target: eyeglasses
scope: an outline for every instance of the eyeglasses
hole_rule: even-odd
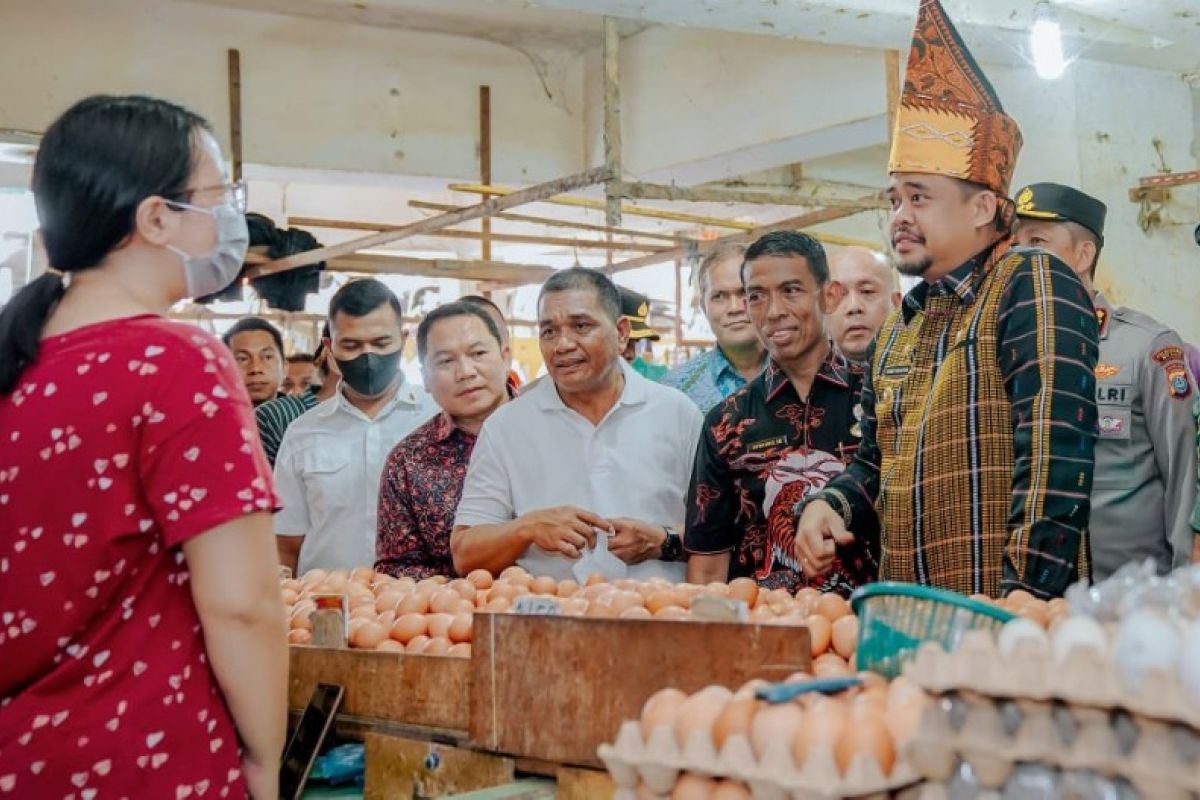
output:
[[[244,179],[230,183],[196,188],[188,190],[181,196],[189,201],[198,193],[214,192],[220,190],[222,203],[231,205],[241,214],[246,214],[248,197],[247,186]]]

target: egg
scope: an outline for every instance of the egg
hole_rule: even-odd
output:
[[[894,766],[896,758],[895,744],[887,727],[878,715],[864,715],[857,716],[852,723],[844,726],[834,744],[834,756],[840,773],[846,776],[857,757],[866,756],[875,760],[884,776],[890,775]]]
[[[503,613],[509,611],[513,602],[507,598],[499,597],[490,599],[484,607],[484,610],[493,613]]]
[[[466,579],[478,590],[483,590],[488,589],[493,585],[494,581],[493,577],[489,571],[482,569],[477,569],[472,571],[468,574]]]
[[[1104,629],[1095,619],[1085,616],[1074,616],[1063,620],[1056,626],[1051,636],[1054,656],[1057,662],[1064,662],[1075,649],[1092,650],[1099,654],[1105,654],[1108,638]]]
[[[395,611],[404,596],[399,592],[387,590],[376,596],[375,608],[377,613],[381,613],[388,610]]]
[[[448,628],[448,637],[452,643],[467,643],[472,640],[473,632],[473,615],[465,613],[459,613],[454,616]]]
[[[388,630],[372,619],[364,620],[350,636],[350,642],[352,646],[362,649],[375,649],[384,639],[388,638]]]
[[[711,795],[712,800],[752,800],[752,793],[743,783],[732,780],[721,780],[716,785]]]
[[[297,591],[290,589],[281,589],[281,598],[284,605],[289,606],[295,603],[299,598],[299,594]]]
[[[301,582],[305,587],[310,587],[318,585],[325,581],[328,574],[325,570],[319,569],[313,569],[302,575]]]
[[[405,653],[405,646],[399,642],[390,638],[388,638],[381,641],[375,648],[376,651],[384,652]]]
[[[711,800],[716,783],[712,778],[691,773],[684,773],[678,779],[670,796],[671,800]]]
[[[452,657],[469,659],[471,656],[472,648],[471,643],[463,642],[454,644],[450,647],[446,654],[447,656]]]
[[[422,654],[431,640],[427,635],[422,634],[412,638],[406,645],[405,652],[409,654]]]
[[[636,607],[643,608],[643,602],[641,597],[637,592],[622,590],[618,590],[611,593],[607,601],[617,615],[630,608]]]
[[[754,717],[764,704],[754,696],[753,691],[747,692],[739,690],[724,706],[712,725],[712,735],[714,746],[719,751],[730,737],[735,736],[749,737],[750,729]]]
[[[998,636],[997,645],[1001,656],[1011,657],[1019,647],[1026,642],[1040,652],[1044,652],[1049,646],[1047,634],[1043,627],[1035,621],[1030,619],[1021,617],[1010,621],[1004,625]]]
[[[514,600],[519,594],[518,587],[502,579],[495,582],[490,589],[488,597],[490,602],[497,599],[506,599],[510,601]]]
[[[831,644],[832,634],[832,624],[829,619],[822,615],[814,614],[805,619],[809,631],[811,650],[811,655],[815,658],[825,653]]]
[[[1036,598],[1032,598],[1016,611],[1020,617],[1032,620],[1044,628],[1049,627],[1050,621],[1050,614],[1047,606],[1045,602]]]
[[[648,741],[654,729],[664,725],[673,727],[681,705],[687,700],[688,696],[680,690],[673,688],[665,688],[652,695],[644,704],[640,718],[640,725],[643,741]]]
[[[818,597],[813,608],[814,612],[827,618],[831,623],[843,617],[852,613],[849,603],[842,597],[834,593],[825,593]]]
[[[560,597],[567,598],[573,597],[579,592],[581,588],[577,582],[569,579],[565,579],[558,582],[556,594]]]
[[[588,601],[580,597],[571,597],[569,598],[560,600],[560,613],[565,616],[583,616],[586,612],[589,604]]]
[[[826,653],[814,661],[813,666],[814,676],[818,678],[827,678],[842,677],[850,675],[852,671],[847,661],[835,653]]]
[[[446,613],[434,613],[427,615],[428,624],[429,628],[428,633],[431,638],[448,638],[448,634],[450,627],[454,620],[454,615]]]
[[[746,577],[739,577],[730,582],[728,586],[728,596],[733,599],[740,600],[753,607],[756,602],[759,595],[759,588],[757,583],[753,579]]]
[[[287,640],[289,644],[306,645],[311,644],[313,638],[311,630],[302,628],[292,628],[287,635]]]
[[[414,590],[401,598],[394,609],[397,614],[402,616],[411,613],[426,614],[429,610],[429,594]]]
[[[607,603],[600,600],[595,600],[590,602],[584,616],[594,618],[615,618],[617,615],[614,609]]]
[[[758,604],[750,613],[750,621],[758,623],[766,623],[775,618],[775,612],[769,604]]]
[[[1196,706],[1200,707],[1200,620],[1195,620],[1189,624],[1183,633],[1181,640],[1180,656],[1178,662],[1178,674],[1181,685],[1190,696],[1192,701]]]
[[[682,602],[680,597],[673,589],[660,589],[645,597],[644,602],[645,607],[653,614],[657,614],[662,608],[669,607],[682,607]]]
[[[785,742],[793,741],[807,723],[805,712],[797,704],[789,702],[763,707],[753,718],[750,728],[750,741],[756,759],[762,759],[771,743],[780,741]]]
[[[653,615],[643,606],[639,605],[627,608],[620,613],[619,617],[623,619],[651,619]]]
[[[732,696],[727,688],[713,685],[705,688],[689,697],[679,708],[674,728],[676,742],[680,748],[684,747],[689,739],[694,733],[699,732],[711,737],[714,723]]]
[[[803,723],[791,738],[794,762],[799,767],[803,767],[810,755],[818,748],[833,747],[840,736],[847,723],[848,712],[843,703],[836,699],[827,697],[817,697],[809,709],[805,712]]]
[[[453,613],[453,611],[463,599],[459,594],[450,588],[439,590],[432,595],[430,601],[430,611],[436,614],[446,614]]]
[[[430,630],[430,622],[425,618],[425,614],[404,614],[397,616],[396,621],[391,623],[391,638],[395,639],[402,644],[407,644],[417,637],[421,636]]]
[[[834,651],[839,655],[847,659],[854,655],[857,646],[858,630],[858,618],[852,614],[840,618],[833,623],[831,630],[831,640]]]
[[[429,642],[421,654],[428,656],[447,656],[452,645],[449,639],[444,637],[434,637]]]
[[[529,585],[530,590],[533,594],[540,595],[557,595],[559,583],[553,577],[545,576],[540,576],[533,579]]]
[[[1126,617],[1118,628],[1114,656],[1118,676],[1127,689],[1134,692],[1140,691],[1145,677],[1153,671],[1175,671],[1179,661],[1182,643],[1179,629],[1171,622],[1154,609],[1139,609]]]
[[[691,619],[690,612],[678,606],[665,606],[653,615],[655,619],[674,621],[683,621]]]

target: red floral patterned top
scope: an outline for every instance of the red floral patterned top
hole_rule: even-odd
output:
[[[181,543],[233,518],[275,507],[270,471],[258,441],[251,405],[226,347],[194,326],[147,316],[100,323],[44,340],[37,362],[27,369],[14,393],[0,398],[0,734],[0,798],[245,797],[236,730],[208,662]]]

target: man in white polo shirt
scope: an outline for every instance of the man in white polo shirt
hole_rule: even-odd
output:
[[[484,424],[469,467],[451,541],[454,564],[460,575],[481,567],[496,573],[515,563],[536,575],[572,578],[572,565],[604,534],[607,549],[628,565],[628,577],[683,580],[685,568],[678,532],[685,517],[685,499],[703,418],[683,393],[653,383],[639,375],[621,358],[631,327],[622,316],[619,291],[607,277],[593,269],[573,268],[557,272],[542,287],[538,304],[540,348],[550,377],[528,387],[519,398],[498,409]]]
[[[402,324],[402,306],[393,292],[377,279],[361,279],[346,284],[331,299],[329,308],[330,340],[326,344],[343,378],[336,394],[293,422],[286,430],[275,463],[276,488],[283,509],[273,518],[281,563],[301,573],[314,568],[347,569],[374,564],[380,477],[389,452],[400,441],[439,410],[423,388],[406,383],[399,364],[406,337]]]

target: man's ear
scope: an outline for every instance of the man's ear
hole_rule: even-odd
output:
[[[835,311],[847,294],[845,287],[840,281],[828,281],[819,294],[819,304],[822,313],[828,315]]]
[[[972,222],[975,229],[993,226],[1000,202],[996,194],[990,190],[983,190],[978,192],[971,198],[972,216]]]
[[[617,321],[616,326],[619,343],[619,349],[623,352],[630,338],[632,330],[632,325],[629,319],[623,316]]]

